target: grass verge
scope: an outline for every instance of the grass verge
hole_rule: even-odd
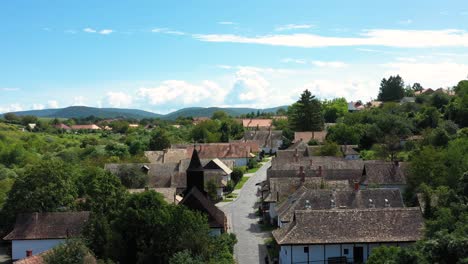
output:
[[[240,181],[236,184],[235,189],[236,190],[241,189],[245,183],[245,182],[251,177],[243,176]]]

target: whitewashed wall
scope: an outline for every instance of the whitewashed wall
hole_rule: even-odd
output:
[[[27,257],[26,256],[26,251],[31,249],[34,256],[42,252],[52,248],[65,241],[64,239],[45,239],[43,240],[12,240],[12,259],[15,260]]]

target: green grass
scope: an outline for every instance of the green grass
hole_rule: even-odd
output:
[[[245,183],[250,177],[244,176],[243,177],[237,184],[236,183],[235,190],[241,189]]]
[[[259,170],[260,166],[259,167],[255,167],[251,169],[249,169],[245,172],[248,173],[254,173]]]

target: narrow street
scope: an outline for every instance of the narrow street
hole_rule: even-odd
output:
[[[249,179],[244,185],[239,194],[238,199],[230,203],[224,205],[220,205],[220,207],[226,214],[232,232],[236,234],[238,241],[234,249],[235,256],[237,263],[241,264],[264,263],[264,258],[266,255],[266,248],[264,245],[264,240],[269,237],[269,232],[262,232],[258,224],[259,218],[256,213],[258,207],[257,200],[257,188],[256,183],[260,182],[266,179],[266,169],[271,165],[270,161],[262,166],[256,173],[251,175]]]

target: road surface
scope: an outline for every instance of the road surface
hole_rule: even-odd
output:
[[[244,264],[265,263],[264,259],[267,253],[266,248],[264,245],[264,240],[269,237],[269,232],[262,232],[258,224],[259,218],[256,214],[258,208],[257,199],[257,187],[255,184],[266,179],[266,169],[271,165],[270,161],[262,166],[256,173],[251,176],[240,191],[237,199],[230,203],[218,205],[226,214],[231,232],[235,233],[238,241],[234,249],[234,253],[237,263]]]

